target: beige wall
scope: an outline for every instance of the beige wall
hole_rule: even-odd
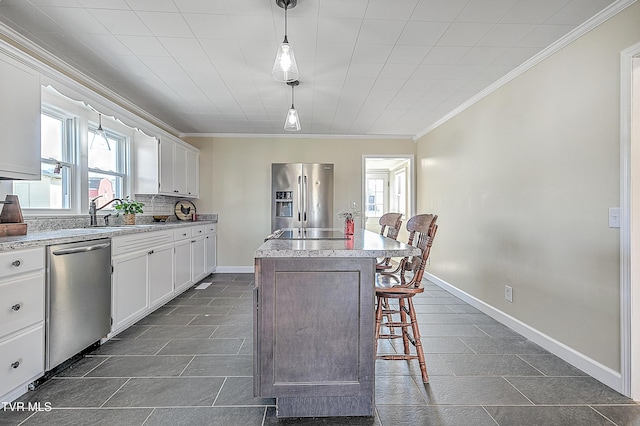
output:
[[[201,149],[200,170],[200,198],[196,202],[198,212],[219,214],[218,237],[218,264],[222,267],[253,267],[254,251],[271,231],[270,203],[271,185],[271,164],[281,162],[323,162],[335,164],[334,210],[347,209],[354,200],[361,208],[362,155],[414,155],[416,144],[412,140],[383,139],[254,138],[190,138],[186,141]]]
[[[417,210],[438,213],[440,224],[428,272],[614,370],[620,372],[620,286],[619,229],[608,228],[608,208],[619,206],[620,182],[619,96],[620,90],[620,52],[640,40],[640,2],[581,38],[419,140],[417,150]],[[513,304],[504,300],[504,285],[513,286]]]

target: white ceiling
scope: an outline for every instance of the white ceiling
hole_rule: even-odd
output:
[[[295,90],[295,101],[304,134],[415,136],[473,96],[611,4],[615,0],[298,0],[297,6],[289,11],[289,40],[294,49],[300,71],[300,85]],[[284,134],[284,119],[291,102],[291,89],[270,76],[277,45],[283,40],[285,12],[272,0],[0,0],[0,21],[33,42],[182,133]]]

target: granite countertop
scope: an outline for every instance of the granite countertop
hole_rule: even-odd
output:
[[[401,257],[421,254],[419,249],[383,236],[373,232],[357,228],[354,235],[350,238],[340,239],[268,239],[255,252],[255,258],[286,257],[358,257],[362,258]],[[339,229],[323,229],[323,231],[330,231],[336,234],[343,231]]]
[[[205,220],[194,222],[189,221],[179,222],[161,222],[149,224],[129,225],[123,225],[103,227],[74,228],[32,232],[27,232],[28,235],[4,237],[0,237],[0,252],[28,248],[50,245],[84,241],[106,238],[137,233],[158,231],[181,228],[182,227],[204,225],[218,222],[215,220]]]

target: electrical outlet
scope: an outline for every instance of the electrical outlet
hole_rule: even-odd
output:
[[[509,302],[513,302],[513,290],[511,286],[509,286],[505,285],[505,300]]]

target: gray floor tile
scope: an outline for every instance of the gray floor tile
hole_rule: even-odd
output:
[[[599,412],[617,425],[620,426],[640,426],[640,405],[625,405],[593,406],[592,408]]]
[[[109,356],[85,356],[73,364],[72,364],[64,370],[57,374],[57,377],[82,377],[107,360]]]
[[[474,352],[457,337],[431,337],[423,335],[421,339],[423,346],[423,353],[472,353]]]
[[[510,377],[507,380],[535,404],[561,405],[576,404],[633,404],[633,401],[622,395],[596,380],[590,377]]]
[[[427,313],[419,315],[418,321],[420,325],[425,324],[490,324],[494,325],[498,324],[496,320],[482,313],[476,314],[458,314],[449,312],[447,313]]]
[[[167,326],[151,326],[143,333],[137,339],[165,339],[188,338],[192,338],[207,339],[212,336],[217,326],[173,326],[169,325]]]
[[[376,360],[375,371],[376,378],[386,376],[392,376],[403,375],[421,378],[421,372],[418,360],[411,360],[407,361],[401,360],[385,360],[379,359]],[[453,371],[437,356],[425,356],[427,371],[429,376],[444,375],[454,375]]]
[[[179,376],[193,358],[192,356],[111,356],[109,359],[87,374],[87,377],[150,377]]]
[[[171,315],[151,314],[139,321],[136,325],[188,325],[197,315]]]
[[[197,426],[201,425],[214,426],[261,426],[265,411],[265,407],[248,407],[244,408],[228,407],[206,408],[163,408],[154,410],[154,411],[144,426]]]
[[[195,356],[193,360],[182,374],[182,376],[244,376],[253,377],[253,357],[245,355],[234,355],[232,356],[218,355],[212,356]]]
[[[133,339],[137,338],[140,334],[144,333],[149,327],[144,325],[133,325],[116,335],[114,339]]]
[[[235,326],[223,325],[219,325],[211,337],[214,338],[251,338],[253,335],[253,329],[252,325],[239,325]]]
[[[471,337],[461,337],[461,340],[475,352],[481,354],[548,354],[548,351],[547,351],[538,345],[523,337],[513,338],[497,338],[481,337],[477,338]]]
[[[4,408],[0,409],[0,426],[17,426],[27,419],[31,416],[38,414],[16,406],[16,408],[12,410],[11,408]]]
[[[520,355],[518,356],[527,362],[547,376],[588,376],[583,371],[573,366],[556,356],[551,354],[547,354],[537,355],[534,354],[530,355]]]
[[[532,405],[527,399],[504,379],[499,377],[465,377],[435,376],[430,378],[430,383],[422,389],[425,395],[427,401],[427,405]]]
[[[238,353],[240,355],[253,355],[253,339],[244,339],[241,347]]]
[[[375,384],[375,398],[376,404],[385,405],[425,405],[425,400],[423,394],[418,387],[413,379],[408,376],[385,376],[381,377],[376,377]]]
[[[499,425],[504,426],[518,425],[521,426],[575,426],[581,425],[588,426],[613,426],[613,424],[588,406],[564,406],[560,407],[542,406],[516,407],[490,407],[484,407],[490,415],[494,418]]]
[[[501,324],[482,324],[476,323],[476,327],[485,333],[490,337],[497,338],[505,337],[510,338],[522,338],[522,336],[516,332],[509,328]]]
[[[456,304],[452,305],[447,305],[448,308],[451,312],[456,313],[480,313],[482,312],[478,309],[469,305],[465,304]]]
[[[107,342],[94,351],[92,354],[99,355],[154,355],[169,343],[168,339],[153,340],[149,339],[133,340],[111,340]]]
[[[94,407],[99,407],[124,384],[126,383],[128,379],[116,378],[100,379],[90,378],[53,378],[40,386],[35,390],[24,395],[19,400],[27,402],[50,402],[53,408]]]
[[[440,357],[452,372],[457,376],[540,376],[541,373],[516,355],[488,355],[466,354],[441,354]]]
[[[373,417],[335,417],[313,418],[276,418],[276,407],[267,407],[265,418],[263,426],[349,426],[382,426],[377,416]]]
[[[223,378],[210,378],[132,378],[106,402],[105,407],[165,407],[188,406],[211,406],[223,383]]]
[[[252,314],[230,314],[228,315],[208,315],[210,316],[201,315],[197,316],[190,325],[253,325],[253,318]]]
[[[175,307],[180,306],[206,306],[210,304],[214,300],[213,297],[201,297],[195,296],[188,298],[176,298],[168,302],[167,301],[167,306],[171,306]]]
[[[36,425],[65,426],[85,426],[89,425],[94,426],[141,426],[151,413],[152,409],[55,409],[48,412],[39,412],[22,425],[27,426]]]
[[[415,304],[414,307],[416,314],[438,313],[442,313],[444,314],[448,313],[452,313],[448,305],[441,305],[419,304]],[[422,317],[422,315],[419,316]]]
[[[425,337],[450,337],[475,336],[480,337],[487,335],[473,325],[469,324],[455,324],[451,325],[447,324],[419,324],[421,335]],[[418,322],[421,320],[418,316]]]
[[[204,355],[227,354],[237,354],[243,342],[243,339],[176,339],[170,341],[157,355]]]
[[[495,426],[497,425],[482,407],[454,406],[401,406],[378,405],[377,410],[382,424],[391,426],[428,425],[438,426],[453,425],[461,426],[465,425],[484,426]]]
[[[176,316],[181,315],[225,315],[230,312],[231,308],[227,306],[209,306],[207,305],[203,306],[198,305],[194,306],[177,306],[171,314],[171,316],[176,315]]]
[[[253,396],[253,377],[228,377],[225,381],[219,394],[213,406],[227,406],[258,405],[268,405],[275,406],[275,398],[257,398]]]

